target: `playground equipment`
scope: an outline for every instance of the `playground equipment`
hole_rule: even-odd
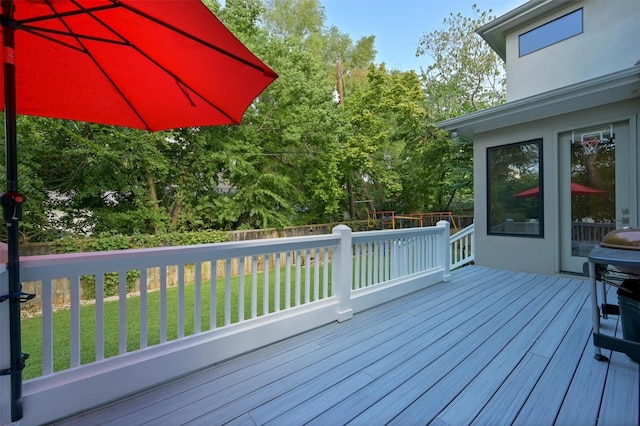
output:
[[[458,228],[454,218],[452,212],[439,212],[419,213],[403,214],[397,215],[395,211],[368,211],[367,214],[369,228],[375,228],[379,222],[381,229],[389,229],[435,226],[438,221],[445,220],[449,221],[452,232],[457,232]]]

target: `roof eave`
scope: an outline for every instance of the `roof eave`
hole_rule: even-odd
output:
[[[473,139],[474,134],[520,124],[576,111],[608,104],[614,102],[640,97],[640,66],[635,66],[627,69],[558,89],[507,103],[436,123],[438,127],[451,132],[455,132],[466,139]]]

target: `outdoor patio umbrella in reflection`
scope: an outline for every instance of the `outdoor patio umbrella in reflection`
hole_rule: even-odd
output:
[[[571,193],[573,196],[578,195],[594,195],[605,194],[607,191],[597,189],[589,187],[573,182],[571,184]],[[531,198],[538,197],[540,192],[539,187],[534,187],[518,193],[513,196],[516,198]]]
[[[3,54],[1,99],[5,114],[7,192],[0,197],[7,226],[8,250],[9,294],[0,296],[10,303],[11,366],[1,372],[11,376],[12,402],[12,422],[22,418],[21,370],[24,363],[20,345],[20,289],[18,239],[18,224],[24,199],[18,190],[16,133],[16,115],[21,114],[77,120],[151,130],[239,123],[248,106],[278,76],[253,54],[198,0],[0,0]]]

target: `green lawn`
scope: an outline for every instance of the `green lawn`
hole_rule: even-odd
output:
[[[26,318],[21,321],[22,333],[22,350],[30,355],[23,373],[24,380],[42,375],[42,322],[40,316],[31,318]],[[71,322],[69,309],[62,309],[53,313],[54,372],[70,367],[70,336]],[[95,361],[95,341],[96,307],[92,304],[81,306],[80,313],[81,335],[81,364]],[[115,300],[104,303],[105,340],[104,349],[105,358],[118,355],[119,339],[119,302]],[[140,348],[140,296],[127,297],[127,350],[132,351]],[[148,326],[147,338],[148,346],[160,343],[160,291],[148,292],[147,322]],[[178,335],[178,286],[167,288],[167,340],[175,340]],[[194,305],[195,293],[195,284],[186,284],[185,289],[184,335],[195,334],[195,309]],[[200,322],[202,331],[208,330],[210,322],[210,282],[203,282],[201,286],[201,309]],[[224,326],[224,301],[225,279],[218,279],[216,285],[216,327]],[[238,322],[238,300],[239,280],[236,275],[231,281],[232,294],[231,301],[231,323]],[[252,283],[250,275],[246,275],[244,284],[245,318],[251,318],[251,302]],[[259,273],[257,277],[257,286],[258,300],[257,309],[258,315],[263,315],[264,273]],[[273,311],[275,302],[274,295],[275,272],[270,270],[269,310]],[[285,275],[283,267],[280,274],[280,310],[285,308]],[[295,268],[291,269],[291,284],[290,305],[295,306]],[[300,300],[302,304],[305,299],[304,268],[301,276]],[[323,268],[320,268],[319,292],[322,298]],[[310,266],[312,290],[309,299],[314,300],[313,288],[314,270]]]

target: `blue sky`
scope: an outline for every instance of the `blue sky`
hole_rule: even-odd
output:
[[[402,71],[413,69],[417,71],[428,65],[429,58],[425,56],[416,59],[415,53],[421,36],[434,30],[444,28],[443,20],[451,13],[456,14],[460,12],[466,16],[472,16],[472,5],[476,4],[481,11],[492,10],[492,15],[499,16],[526,2],[526,0],[320,0],[326,11],[326,26],[336,26],[341,32],[349,35],[354,42],[364,36],[375,35],[375,45],[377,52],[376,63],[385,62],[387,69],[398,69]]]

